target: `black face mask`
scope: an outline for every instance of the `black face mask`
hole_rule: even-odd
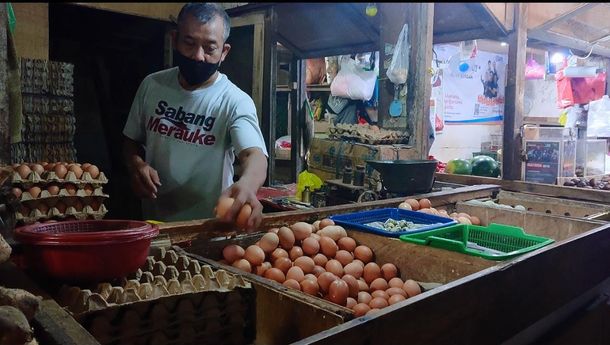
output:
[[[174,50],[173,58],[174,66],[178,66],[181,74],[189,85],[198,85],[208,80],[217,70],[220,65],[220,61],[217,63],[210,63],[203,61],[196,61],[185,56],[176,50]]]

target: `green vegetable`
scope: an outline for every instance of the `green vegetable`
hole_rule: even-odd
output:
[[[446,167],[445,170],[447,173],[454,174],[458,174],[467,175],[471,174],[472,167],[469,161],[464,159],[453,159],[448,162]]]
[[[499,167],[497,162],[492,158],[488,156],[483,155],[479,155],[472,159],[472,175],[490,177],[498,177],[499,173]]]

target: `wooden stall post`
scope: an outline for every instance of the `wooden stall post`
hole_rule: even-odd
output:
[[[305,78],[306,69],[305,60],[294,57],[291,66],[291,88],[290,97],[291,103],[289,115],[291,119],[291,175],[292,181],[297,181],[298,175],[303,169],[304,165],[303,146],[303,138],[305,134],[305,130],[306,126],[305,122],[307,109],[303,105],[306,98],[305,89],[306,91]]]
[[[521,155],[522,145],[520,131],[523,122],[524,100],[524,90],[525,86],[524,82],[527,41],[527,25],[528,5],[524,3],[519,3],[514,5],[514,30],[509,34],[508,39],[509,46],[507,72],[507,82],[505,94],[505,104],[504,119],[502,173],[503,179],[510,180],[520,180],[522,164]]]
[[[272,6],[266,11],[264,22],[264,44],[263,51],[264,58],[263,73],[263,83],[262,126],[261,130],[265,140],[269,157],[268,162],[266,185],[272,185],[274,180],[275,162],[273,158],[275,155],[275,124],[276,102],[277,64],[277,39],[276,35],[277,27],[277,15],[274,7]]]
[[[380,74],[379,97],[379,122],[381,127],[406,129],[411,137],[410,142],[413,146],[417,156],[423,159],[427,158],[430,146],[428,132],[430,126],[429,115],[429,102],[431,94],[430,76],[428,72],[432,57],[434,3],[379,3],[379,12],[382,19],[380,30]],[[410,51],[410,59],[407,84],[406,104],[403,104],[403,114],[406,114],[406,124],[403,118],[397,121],[389,117],[389,106],[394,97],[394,87],[386,75],[392,55],[392,51],[386,51],[386,46],[395,45],[404,24],[408,24]]]

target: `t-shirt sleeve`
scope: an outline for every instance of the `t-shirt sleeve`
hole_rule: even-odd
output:
[[[145,122],[145,115],[143,112],[143,107],[147,85],[147,79],[144,79],[140,85],[137,91],[132,104],[123,132],[125,136],[137,142],[144,143],[146,139]]]
[[[232,144],[237,155],[243,150],[254,147],[260,148],[267,157],[268,155],[263,136],[258,123],[258,119],[256,113],[256,109],[252,100],[245,96],[236,106],[232,118],[232,122],[229,128],[229,132]]]

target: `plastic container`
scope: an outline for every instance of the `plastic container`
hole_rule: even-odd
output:
[[[14,238],[23,244],[26,267],[49,277],[72,282],[90,282],[108,280],[123,277],[135,271],[143,265],[146,259],[152,238],[158,235],[158,227],[145,222],[116,220],[86,220],[51,223],[40,223],[15,229]]]
[[[375,210],[339,215],[335,215],[330,217],[336,224],[354,229],[390,237],[398,237],[401,235],[410,234],[434,229],[455,224],[456,221],[452,219],[423,213],[396,208],[385,208]],[[391,218],[395,220],[403,220],[410,221],[417,224],[426,224],[427,226],[415,229],[395,232],[365,225],[374,222],[384,222]]]
[[[400,239],[407,242],[435,247],[453,251],[469,255],[477,256],[491,260],[504,260],[538,249],[554,242],[553,239],[532,235],[526,234],[522,228],[492,223],[486,227],[482,226],[468,225],[460,224],[424,232],[415,234],[400,235]]]
[[[418,193],[426,193],[431,191],[434,183],[434,174],[437,164],[437,160],[368,160],[367,163],[380,173],[383,186],[388,192],[406,195],[410,195]]]

